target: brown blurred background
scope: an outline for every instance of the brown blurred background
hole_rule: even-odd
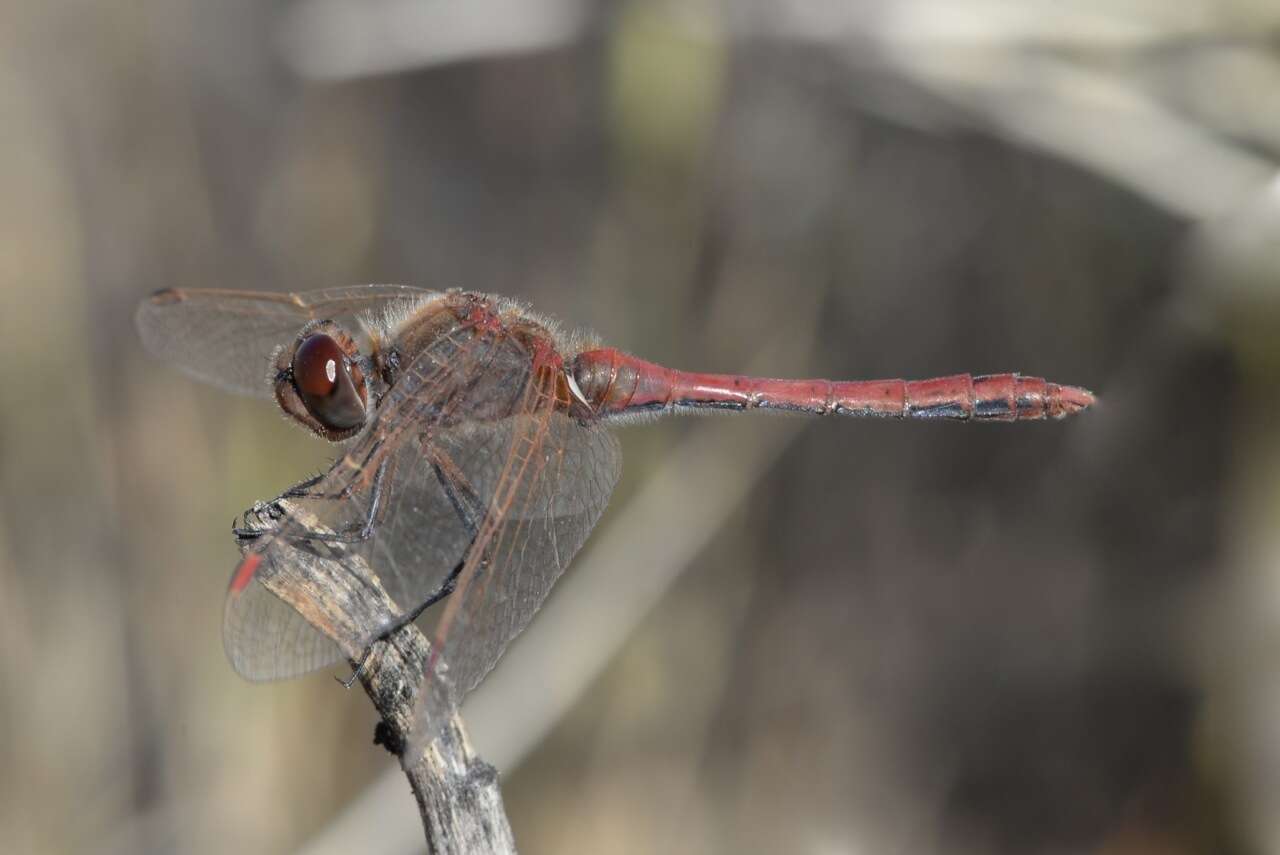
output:
[[[478,749],[500,768],[516,839],[525,853],[1258,853],[1280,851],[1280,29],[1280,7],[1268,0],[743,1],[419,0],[92,4],[8,2],[0,4],[0,850],[19,853],[415,852],[421,840],[412,800],[390,757],[371,745],[372,707],[325,675],[268,686],[240,682],[223,658],[219,630],[234,514],[323,465],[330,450],[283,422],[270,406],[201,387],[143,356],[130,317],[142,296],[167,286],[294,290],[385,281],[506,293],[643,356],[696,369],[847,378],[1015,370],[1094,388],[1105,403],[1065,424],[970,426],[750,417],[676,420],[624,430],[625,473],[609,512],[538,622],[466,708]]]

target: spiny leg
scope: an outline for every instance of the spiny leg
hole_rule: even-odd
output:
[[[345,680],[335,677],[345,688],[350,689],[358,679],[372,655],[374,645],[385,640],[400,629],[416,621],[426,610],[449,595],[455,590],[457,581],[466,563],[465,556],[452,570],[440,586],[420,604],[411,611],[400,615],[380,632],[378,636],[369,642],[351,676]]]
[[[334,501],[346,500],[356,493],[360,478],[352,479],[336,492],[328,492],[312,489],[324,480],[329,473],[320,473],[287,489],[271,502],[257,502],[242,515],[245,525],[237,526],[233,520],[232,532],[238,542],[250,541],[273,529],[269,524],[256,527],[248,526],[250,513],[260,522],[265,514],[273,524],[286,516],[284,504],[290,500],[303,499]],[[371,522],[376,512],[381,490],[381,483],[388,460],[384,460],[375,472],[374,496],[371,509],[364,525],[357,530],[365,536],[335,535],[328,532],[309,532],[310,539],[344,542],[358,542],[366,538],[372,529]],[[351,467],[359,471],[365,470],[385,444],[381,439],[374,443],[359,466]]]
[[[465,477],[447,457],[438,453],[433,453],[431,461],[432,470],[461,523],[474,540],[479,530],[479,519],[482,515],[481,500],[471,485],[467,483]]]
[[[431,466],[445,494],[463,526],[472,537],[462,557],[439,586],[413,609],[400,615],[366,646],[360,661],[349,678],[345,680],[336,678],[345,688],[350,689],[358,679],[372,654],[374,644],[385,640],[400,629],[414,622],[428,609],[445,598],[456,589],[457,581],[467,561],[467,556],[475,545],[478,533],[478,497],[449,460],[439,455],[433,455]],[[470,503],[471,509],[464,507],[464,503]],[[453,474],[446,474],[445,469],[450,470]],[[463,497],[459,491],[465,494],[465,502]]]
[[[301,482],[286,490],[279,498],[294,498],[325,497],[325,494],[316,492],[311,489],[325,477],[326,473],[322,472]]]
[[[385,460],[379,464],[370,487],[370,502],[362,522],[342,532],[331,532],[305,529],[290,538],[295,540],[350,544],[364,542],[371,536],[376,526],[376,519],[383,505],[385,484],[389,461]],[[245,514],[245,522],[250,512],[260,519],[264,514],[276,523],[285,516],[286,512],[282,503],[293,498],[315,498],[339,501],[354,496],[354,489],[349,485],[336,494],[308,492],[308,488],[316,483],[322,476],[318,476],[289,489],[273,502],[257,504]],[[246,526],[242,527],[233,526],[232,531],[238,542],[254,540],[275,529],[265,527],[255,528]]]
[[[376,519],[382,507],[384,498],[384,488],[389,464],[389,460],[383,460],[375,472],[370,488],[369,504],[362,525],[352,527],[345,532],[329,532],[309,531],[302,538],[323,542],[358,543],[368,540],[372,535],[376,526]]]

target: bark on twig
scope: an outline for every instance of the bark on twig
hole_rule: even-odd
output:
[[[436,737],[414,756],[405,756],[415,724],[414,713],[430,649],[427,639],[416,626],[407,625],[376,645],[359,678],[381,717],[374,740],[398,756],[420,809],[428,850],[435,855],[513,854],[517,851],[504,808],[496,770],[473,752],[460,717],[455,712]],[[360,555],[333,543],[329,557],[298,549],[285,560],[268,561],[260,567],[258,579],[267,589],[295,608],[313,625],[335,640],[355,666],[363,651],[359,639],[366,638],[394,612],[394,605]],[[268,530],[273,524],[260,505],[245,515],[245,527]],[[276,509],[297,519],[307,512],[286,498],[275,501]],[[353,584],[352,573],[363,574],[368,584]]]
[[[459,853],[515,853],[514,840],[504,810],[497,771],[473,752],[460,717],[455,713],[439,735],[416,758],[402,753],[409,741],[416,698],[429,650],[428,641],[414,625],[399,630],[385,644],[380,644],[361,674],[361,681],[382,718],[376,739],[398,755],[419,807],[430,852],[440,855]]]

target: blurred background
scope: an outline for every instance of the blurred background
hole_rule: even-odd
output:
[[[1270,0],[685,0],[309,0],[96,4],[7,0],[0,4],[0,831],[10,853],[416,852],[423,844],[415,806],[391,756],[371,745],[372,705],[324,675],[266,686],[241,682],[223,658],[220,625],[234,514],[322,467],[333,451],[284,422],[270,405],[205,389],[143,355],[131,322],[136,302],[162,286],[295,290],[384,281],[505,293],[642,356],[694,369],[853,379],[1015,370],[1097,390],[1103,406],[1065,423],[978,426],[753,416],[675,420],[623,430],[625,471],[608,513],[538,620],[464,709],[478,751],[500,769],[516,839],[525,853],[1280,853],[1280,6]]]

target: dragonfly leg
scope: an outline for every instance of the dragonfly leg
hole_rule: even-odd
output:
[[[366,541],[371,537],[376,527],[376,521],[383,504],[386,475],[388,468],[388,461],[384,460],[377,468],[370,489],[369,506],[363,522],[342,532],[309,531],[299,536],[300,539],[332,543],[358,543]]]
[[[324,478],[325,474],[322,472],[293,486],[285,491],[279,498],[310,498],[314,497],[323,498],[326,496],[310,489]]]
[[[232,532],[239,543],[255,540],[265,534],[275,532],[279,523],[287,513],[286,502],[298,498],[317,498],[334,500],[348,497],[354,492],[351,487],[346,487],[339,493],[330,495],[308,492],[308,488],[316,483],[318,478],[304,482],[290,489],[271,502],[258,502],[244,514],[244,524],[240,526],[233,525]],[[383,506],[384,488],[389,461],[384,460],[375,472],[369,493],[370,497],[369,506],[362,522],[340,532],[305,530],[289,536],[294,540],[306,540],[316,542],[349,544],[367,541],[375,529],[378,515]],[[256,524],[250,524],[251,515]]]
[[[258,501],[233,522],[232,532],[238,543],[242,543],[254,540],[266,533],[273,532],[285,514],[279,499],[268,502]]]
[[[386,627],[366,647],[351,676],[345,680],[336,678],[345,688],[350,689],[358,679],[372,654],[374,645],[386,639],[400,629],[416,621],[425,611],[451,594],[456,588],[458,579],[466,563],[466,557],[475,543],[479,526],[475,521],[479,503],[478,499],[447,458],[436,455],[432,461],[432,468],[441,486],[463,525],[471,535],[471,542],[462,557],[437,589],[430,594],[412,610],[402,614]],[[446,468],[455,474],[446,474]],[[470,510],[463,504],[471,504]]]
[[[365,649],[360,661],[354,669],[349,678],[345,679],[340,678],[335,675],[334,679],[338,681],[345,689],[350,690],[357,681],[366,666],[373,651],[373,645],[371,642]]]
[[[429,608],[445,598],[455,590],[458,578],[466,562],[465,555],[451,571],[441,585],[420,604],[411,611],[400,615],[380,632],[365,648],[360,660],[350,677],[345,680],[335,677],[345,688],[350,689],[358,679],[372,654],[374,645],[385,640],[400,629],[414,622]]]
[[[454,470],[453,464],[446,458],[434,455],[431,464],[433,471],[445,494],[463,526],[474,540],[479,529],[480,501],[474,491],[461,475]],[[446,467],[453,474],[446,474]]]
[[[343,498],[350,493],[350,487],[346,488],[338,494],[327,494],[310,489],[324,478],[324,472],[291,487],[271,501],[257,501],[247,510],[233,521],[232,532],[237,541],[241,543],[254,540],[269,532],[273,532],[279,522],[286,514],[284,503],[289,500],[298,499],[334,499]]]
[[[291,487],[285,491],[277,498],[277,502],[284,499],[300,499],[304,498],[336,501],[346,499],[355,493],[358,480],[352,480],[336,492],[317,491],[312,489],[325,478],[328,473],[322,472]],[[367,466],[382,448],[382,441],[375,443],[360,465],[352,468],[361,469]]]

